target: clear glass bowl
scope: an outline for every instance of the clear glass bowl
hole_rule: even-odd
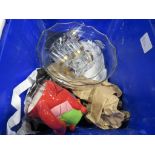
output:
[[[38,43],[37,50],[40,62],[42,67],[46,70],[53,80],[68,88],[74,88],[87,85],[93,85],[102,82],[110,77],[114,71],[117,65],[116,49],[115,48],[106,35],[100,32],[91,26],[87,26],[84,24],[73,22],[69,23],[58,23],[43,32]]]

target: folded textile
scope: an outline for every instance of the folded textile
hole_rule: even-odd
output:
[[[88,102],[87,107],[88,112],[86,116],[86,118],[100,128],[103,129],[117,128],[121,127],[122,123],[130,117],[129,113],[125,111],[120,111],[118,108],[119,102],[119,98],[122,94],[121,90],[115,85],[110,83],[106,81],[103,82],[103,83],[96,85],[92,86],[94,87],[86,86],[81,90],[73,90],[73,93],[79,98]]]

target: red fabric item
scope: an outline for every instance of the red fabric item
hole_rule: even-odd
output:
[[[44,82],[43,91],[40,97],[30,112],[28,112],[28,116],[34,118],[39,118],[48,126],[52,129],[53,129],[56,134],[65,134],[66,130],[66,123],[62,121],[58,118],[52,113],[51,109],[58,105],[64,103],[62,102],[68,101],[72,108],[77,110],[81,110],[82,113],[86,113],[87,110],[86,109],[80,102],[80,100],[76,99],[69,91],[59,86],[55,83],[49,80]],[[72,124],[70,128],[72,131],[75,128]],[[38,92],[40,91],[39,89]],[[37,96],[37,93],[36,94]]]

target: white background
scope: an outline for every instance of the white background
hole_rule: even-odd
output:
[[[0,0],[0,18],[54,18],[86,18],[91,18],[89,19],[98,18],[135,18],[155,18],[155,13],[154,9],[155,9],[154,5],[153,0]]]

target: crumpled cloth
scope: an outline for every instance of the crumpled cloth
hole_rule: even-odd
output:
[[[81,99],[86,101],[88,102],[87,107],[88,112],[86,116],[86,117],[89,121],[93,123],[97,126],[102,129],[106,129],[117,128],[121,127],[122,123],[127,120],[130,116],[129,112],[123,111],[118,110],[119,103],[119,98],[122,94],[121,90],[115,85],[110,83],[106,81],[103,82],[103,83],[96,85],[92,86],[94,87],[86,86],[81,90],[73,90],[74,95],[75,95]]]

